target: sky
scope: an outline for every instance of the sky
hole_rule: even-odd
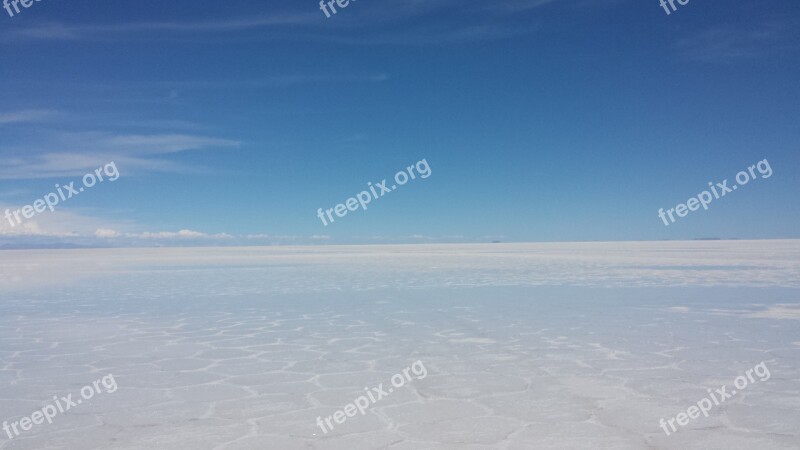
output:
[[[113,162],[118,175],[27,219],[0,218],[0,247],[72,246],[272,245],[695,239],[704,238],[800,238],[800,4],[795,0],[750,1],[693,0],[667,15],[657,0],[353,0],[328,18],[315,1],[200,1],[40,0],[11,17],[0,8],[0,211],[17,211],[63,186]],[[755,180],[666,226],[658,215],[726,178],[731,186],[738,172],[767,159],[773,175]],[[419,177],[381,197],[325,225],[317,214],[341,203],[398,172],[423,160],[431,170],[427,179]]]

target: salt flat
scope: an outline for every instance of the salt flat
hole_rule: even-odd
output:
[[[800,240],[595,243],[9,251],[0,252],[0,420],[15,421],[111,372],[120,386],[12,439],[0,431],[0,449],[748,449],[800,449]],[[315,422],[327,416],[417,360],[424,362],[428,377],[412,381],[325,435]],[[659,427],[659,419],[673,417],[763,360],[772,377],[755,383],[668,437]]]

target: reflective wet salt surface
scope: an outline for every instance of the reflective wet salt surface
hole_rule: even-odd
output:
[[[120,389],[97,397],[13,439],[0,435],[1,449],[619,449],[800,448],[800,241],[457,245],[436,246],[38,251],[1,252],[0,274],[0,419],[13,422],[111,372]],[[429,376],[407,384],[325,435],[316,424],[316,418],[329,416],[372,386],[377,386],[417,360],[423,361]],[[772,377],[757,382],[668,437],[659,427],[659,419],[671,418],[763,360]]]

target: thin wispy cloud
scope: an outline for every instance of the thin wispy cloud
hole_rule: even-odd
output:
[[[291,86],[324,83],[379,83],[389,80],[389,75],[381,73],[366,75],[296,74],[275,75],[256,79],[244,80],[182,80],[153,82],[148,84],[156,87],[189,89],[193,88],[204,89],[212,89],[283,88]]]
[[[52,119],[60,114],[59,111],[43,109],[26,109],[22,110],[9,112],[0,112],[0,125],[16,124],[23,123],[37,123]]]
[[[197,169],[177,162],[156,157],[188,151],[233,149],[240,146],[240,142],[235,140],[186,134],[117,134],[101,132],[83,132],[56,135],[32,148],[18,149],[13,148],[7,149],[0,148],[0,179],[32,179],[76,176],[112,161],[125,171],[163,171],[176,172]]]
[[[294,26],[315,23],[316,16],[309,13],[301,14],[278,14],[253,18],[233,18],[211,21],[163,21],[137,22],[110,24],[80,24],[70,25],[58,23],[47,23],[14,30],[13,34],[20,37],[39,39],[85,39],[95,37],[107,37],[117,35],[132,35],[158,32],[163,33],[216,33],[240,31],[267,27]]]
[[[23,189],[18,189],[14,188],[16,189],[12,189],[0,191],[0,199],[18,198],[25,195],[30,195],[30,191]]]
[[[117,152],[127,155],[142,155],[172,153],[208,148],[238,147],[240,143],[234,140],[182,134],[136,135],[119,135],[91,134],[86,137],[96,137],[95,147],[106,148],[113,148]]]
[[[195,122],[183,120],[157,120],[153,119],[139,120],[132,119],[128,120],[121,119],[116,121],[109,121],[106,119],[105,125],[112,127],[116,127],[154,129],[167,129],[176,130],[176,129],[197,131],[200,130],[207,130],[209,127]],[[102,121],[104,118],[98,118],[93,121],[96,123]]]
[[[355,45],[378,45],[409,46],[450,45],[484,41],[501,40],[521,36],[535,32],[537,25],[524,26],[513,26],[502,22],[474,24],[464,23],[453,26],[444,27],[438,24],[426,24],[407,27],[401,30],[375,31],[362,35],[339,34],[325,38],[326,41],[338,44]]]
[[[718,26],[706,29],[700,32],[678,41],[676,45],[679,52],[686,58],[695,61],[726,64],[740,62],[787,51],[797,50],[797,46],[791,47],[787,46],[785,42],[790,42],[792,37],[798,34],[794,29],[779,21],[773,21],[745,28],[729,26]]]
[[[173,39],[177,36],[216,36],[254,31],[273,31],[272,35],[260,33],[257,38],[299,39],[304,40],[327,40],[351,32],[357,33],[361,40],[342,40],[356,44],[391,44],[398,41],[410,44],[461,42],[467,40],[496,39],[518,35],[518,30],[509,30],[509,24],[504,21],[496,22],[500,16],[517,20],[516,16],[562,0],[501,0],[494,2],[475,0],[385,0],[375,4],[361,3],[357,9],[348,10],[348,20],[331,21],[318,11],[316,3],[295,5],[292,12],[283,12],[250,17],[230,17],[212,21],[204,20],[185,20],[147,21],[109,24],[69,24],[53,22],[28,26],[8,32],[14,37],[28,39],[55,40],[116,39]],[[403,39],[391,39],[394,32]],[[409,25],[419,24],[416,30]]]

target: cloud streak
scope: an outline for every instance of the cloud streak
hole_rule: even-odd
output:
[[[42,150],[26,148],[22,150],[8,149],[1,152],[12,155],[1,160],[0,179],[34,179],[77,176],[113,160],[129,174],[133,171],[165,171],[170,172],[191,171],[197,169],[169,160],[154,158],[160,155],[166,155],[190,151],[230,149],[240,147],[240,142],[235,140],[187,134],[116,134],[101,132],[85,132],[56,135],[47,142],[36,146]]]
[[[10,112],[0,113],[0,126],[9,124],[30,123],[39,123],[53,118],[59,114],[58,111],[43,109],[25,109],[27,110],[22,110]]]
[[[467,40],[495,39],[518,35],[520,30],[511,30],[508,21],[520,19],[521,15],[565,0],[499,0],[492,2],[480,0],[384,0],[374,4],[363,3],[347,11],[348,20],[327,20],[314,3],[294,5],[294,11],[260,15],[253,17],[230,17],[217,20],[151,21],[110,24],[78,24],[46,23],[13,30],[9,33],[15,38],[46,40],[129,39],[173,39],[177,36],[201,37],[206,36],[218,38],[222,34],[237,34],[265,30],[275,32],[270,34],[261,33],[250,37],[309,40],[327,40],[339,38],[348,43],[363,44],[404,43],[408,44],[461,42]]]
[[[171,21],[138,22],[111,24],[98,24],[68,25],[57,23],[50,23],[14,30],[13,34],[19,37],[45,40],[50,39],[65,40],[85,39],[90,37],[109,36],[124,34],[142,34],[158,32],[163,33],[216,33],[231,32],[270,27],[306,25],[314,22],[315,16],[307,14],[280,14],[251,18],[231,18],[223,20],[209,21],[187,21],[183,22]]]
[[[740,29],[729,26],[718,26],[707,29],[677,42],[676,47],[683,56],[691,60],[710,63],[727,64],[750,60],[777,52],[798,50],[781,43],[789,41],[791,37],[796,37],[797,33],[794,29],[779,21],[775,21],[753,26],[747,29]]]

